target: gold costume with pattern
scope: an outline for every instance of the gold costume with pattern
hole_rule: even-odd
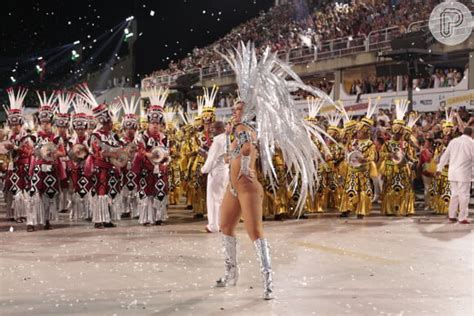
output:
[[[435,176],[431,185],[430,190],[430,207],[437,214],[443,215],[448,214],[451,194],[450,183],[448,179],[448,173],[449,167],[447,164],[443,169],[440,175]],[[435,150],[434,156],[434,160],[438,162],[441,156],[444,152],[447,146],[441,143]]]
[[[398,141],[394,140],[390,140],[383,145],[381,152],[382,162],[380,168],[380,172],[383,176],[382,207],[382,214],[387,215],[400,215],[405,216],[414,214],[414,197],[412,185],[413,175],[409,161],[410,152],[408,151],[407,144],[402,140]],[[400,163],[393,158],[399,153],[405,156]]]
[[[366,216],[370,214],[372,204],[373,190],[371,180],[371,173],[376,167],[374,161],[376,157],[376,151],[374,143],[369,139],[365,139],[361,140],[356,140],[352,146],[352,150],[357,150],[361,152],[366,162],[357,167],[348,165],[344,186],[344,191],[342,196],[340,209],[343,213],[348,211],[357,215],[361,215]]]

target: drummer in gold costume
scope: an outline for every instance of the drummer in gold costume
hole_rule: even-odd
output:
[[[398,215],[409,216],[414,214],[414,200],[411,195],[413,188],[412,184],[413,174],[411,169],[413,157],[409,157],[408,144],[403,138],[405,130],[405,124],[404,117],[409,105],[409,100],[396,100],[396,118],[393,122],[391,128],[392,138],[383,145],[381,152],[382,162],[380,168],[384,185],[382,195],[382,214],[390,216]]]
[[[199,112],[200,121],[195,121],[198,131],[195,136],[193,149],[195,153],[195,157],[191,169],[192,174],[191,181],[194,193],[192,199],[193,210],[195,218],[203,218],[206,211],[206,197],[207,175],[201,173],[201,169],[205,162],[209,148],[212,145],[213,137],[210,131],[211,124],[216,120],[214,101],[217,94],[218,87],[214,85],[211,91],[204,87],[204,96],[198,98],[198,107],[202,108]]]
[[[275,168],[277,183],[275,183],[275,188],[273,188],[268,180],[264,180],[265,186],[265,205],[267,212],[264,211],[264,216],[269,215],[274,215],[275,220],[283,220],[289,217],[288,211],[289,209],[290,197],[290,193],[288,189],[287,178],[287,172],[281,151],[277,148],[273,157],[273,163]]]
[[[450,184],[448,180],[448,164],[443,169],[440,175],[435,177],[430,190],[430,195],[431,209],[433,209],[436,214],[443,215],[448,214],[451,193]],[[442,132],[443,136],[442,142],[437,144],[434,154],[434,159],[436,163],[439,163],[440,158],[446,149],[450,141],[452,140],[454,132],[453,116],[453,112],[449,113],[446,109],[446,119],[442,126],[443,126]]]
[[[347,158],[348,162],[348,170],[345,178],[344,189],[342,196],[340,209],[341,213],[341,217],[347,217],[354,212],[359,220],[370,214],[372,203],[373,190],[371,180],[371,176],[376,176],[377,173],[374,161],[376,157],[376,149],[374,144],[370,138],[370,133],[374,123],[372,117],[377,107],[377,104],[372,104],[370,97],[369,100],[367,114],[357,125],[357,139],[352,144]]]
[[[176,113],[174,108],[166,107],[164,111],[164,118],[166,123],[166,127],[165,134],[167,135],[168,147],[170,152],[170,156],[171,160],[168,166],[169,178],[168,180],[169,184],[169,205],[175,205],[179,204],[180,197],[181,193],[181,180],[180,157],[180,136],[178,132],[177,125],[175,118]]]
[[[344,147],[337,143],[340,139],[341,130],[338,127],[341,117],[340,113],[332,113],[326,116],[328,122],[327,133],[329,137],[327,139],[327,144],[330,154],[325,156],[325,160],[326,164],[323,175],[324,187],[322,202],[324,209],[331,208],[333,209],[339,208],[342,194],[341,175],[340,167],[341,163],[344,159]]]
[[[317,174],[319,183],[316,191],[314,196],[309,195],[306,200],[306,209],[307,213],[323,213],[323,199],[327,184],[324,180],[323,175],[327,167],[322,157],[314,157],[315,160],[318,160],[318,170]],[[305,119],[309,124],[314,125],[318,124],[317,114],[318,115],[324,102],[322,99],[316,99],[311,97],[307,99],[308,105],[308,115]],[[320,140],[314,139],[312,140],[318,149],[318,153],[323,146]],[[297,201],[299,196],[295,196],[292,200]]]
[[[191,177],[191,169],[193,159],[194,161],[193,150],[193,141],[195,133],[195,129],[192,122],[185,118],[181,112],[182,118],[185,122],[185,125],[182,129],[183,136],[180,148],[181,155],[179,161],[180,172],[182,177],[181,180],[181,185],[183,192],[185,192],[186,203],[187,209],[192,209],[192,204],[193,188],[190,181]]]

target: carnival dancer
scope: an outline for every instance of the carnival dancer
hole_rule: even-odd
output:
[[[327,166],[321,157],[314,157],[313,159],[318,166],[317,181],[318,183],[316,195],[312,196],[308,196],[306,203],[306,209],[308,213],[323,213],[324,193],[327,188],[327,182],[325,181],[324,174],[326,172]],[[316,127],[319,123],[317,117],[324,103],[324,99],[318,98],[310,97],[307,98],[308,108],[308,115],[305,119],[306,122]],[[318,139],[313,139],[314,144],[321,150],[322,144]],[[293,192],[293,196],[295,195]]]
[[[56,135],[55,143],[61,142],[67,154],[71,149],[71,140],[68,134],[70,123],[70,116],[69,111],[72,105],[72,102],[74,98],[74,94],[67,92],[58,92],[57,95],[57,107],[56,107],[54,124],[56,128],[57,137]],[[66,173],[66,177],[60,182],[60,192],[58,196],[59,199],[58,208],[60,212],[64,213],[70,210],[72,203],[72,191],[70,179],[70,162],[69,157],[66,155],[60,158],[62,168]]]
[[[226,271],[224,277],[217,281],[217,286],[224,287],[236,283],[238,278],[237,255],[237,240],[235,236],[235,228],[242,215],[248,235],[254,244],[261,270],[264,288],[264,299],[273,299],[273,291],[271,261],[268,242],[263,233],[262,217],[263,189],[256,176],[256,156],[261,155],[263,177],[270,177],[271,184],[275,183],[274,176],[274,169],[272,161],[274,145],[277,144],[282,152],[288,169],[293,171],[293,188],[297,185],[298,179],[301,179],[300,194],[297,209],[301,212],[308,194],[313,194],[313,187],[316,180],[317,167],[313,162],[313,158],[318,155],[318,149],[313,143],[311,137],[318,133],[316,128],[304,123],[297,114],[290,93],[293,89],[302,88],[332,102],[325,94],[303,84],[290,67],[281,61],[267,48],[259,61],[253,44],[242,44],[227,56],[223,56],[234,70],[241,98],[234,106],[233,110],[235,139],[230,146],[230,182],[225,194],[221,209],[221,221],[220,226],[223,236]],[[294,79],[286,81],[287,77]]]
[[[88,103],[93,105],[93,114],[97,121],[100,125],[90,137],[90,143],[92,155],[87,158],[84,174],[87,177],[95,176],[95,182],[94,195],[91,197],[92,219],[95,228],[115,227],[112,221],[121,220],[122,202],[120,193],[121,189],[121,170],[126,164],[128,157],[117,134],[112,131],[113,125],[112,114],[106,103],[98,104],[93,95],[86,84],[83,84],[78,87],[78,96],[82,98]]]
[[[362,219],[366,216],[370,214],[372,204],[373,190],[371,178],[377,176],[377,169],[374,161],[377,154],[374,144],[370,138],[370,131],[374,124],[372,117],[376,110],[378,103],[372,104],[370,97],[366,116],[357,123],[357,139],[351,144],[351,152],[347,155],[348,167],[344,185],[344,191],[342,196],[340,209],[342,217],[348,217],[351,213],[355,213],[358,219]]]
[[[75,97],[73,102],[74,108],[74,113],[72,117],[72,127],[74,134],[71,140],[71,148],[68,154],[70,158],[71,174],[71,182],[73,191],[72,200],[72,209],[70,215],[71,220],[84,219],[88,221],[92,221],[92,212],[90,202],[91,197],[90,192],[93,186],[93,182],[91,177],[86,177],[85,172],[85,162],[90,153],[89,142],[90,137],[87,132],[88,128],[89,120],[88,116],[92,114],[86,101],[80,97]]]
[[[40,128],[35,138],[35,150],[31,161],[30,170],[31,183],[29,192],[31,196],[29,206],[27,210],[27,232],[34,231],[36,226],[40,224],[44,224],[44,229],[53,229],[49,221],[56,220],[58,216],[58,197],[60,190],[60,182],[67,176],[60,159],[66,155],[62,139],[56,137],[52,130],[52,124],[54,117],[54,108],[57,95],[53,93],[48,99],[46,93],[41,94],[37,93],[40,103],[39,116]]]
[[[19,88],[17,93],[11,88],[7,90],[10,103],[10,107],[5,109],[7,116],[7,121],[10,131],[7,136],[7,142],[4,147],[8,150],[9,160],[7,167],[4,189],[7,218],[14,220],[20,223],[26,221],[27,209],[28,205],[29,173],[30,162],[33,151],[33,141],[31,135],[27,133],[24,129],[23,103],[28,91],[27,89]]]
[[[450,181],[448,180],[449,168],[449,162],[444,165],[442,170],[436,174],[435,178],[432,183],[430,194],[431,209],[433,209],[435,214],[440,215],[448,215],[451,194]],[[443,129],[442,130],[443,137],[441,142],[437,143],[434,155],[434,159],[437,164],[439,163],[441,157],[445,151],[453,137],[454,133],[454,125],[453,120],[454,112],[447,109],[445,109],[446,118],[442,125]]]
[[[383,144],[381,151],[382,161],[380,168],[380,172],[383,178],[384,185],[382,195],[382,214],[389,216],[399,215],[406,216],[414,215],[414,201],[410,197],[410,193],[413,192],[412,180],[412,163],[409,156],[408,145],[403,138],[406,124],[404,120],[405,114],[408,108],[409,100],[395,100],[395,105],[396,119],[392,122],[391,129],[391,139]]]
[[[346,217],[350,214],[345,210],[341,209],[341,205],[342,199],[344,195],[344,191],[345,181],[348,174],[349,166],[348,162],[346,158],[348,153],[352,152],[352,148],[356,138],[356,131],[357,123],[347,112],[344,107],[342,103],[338,101],[335,104],[336,109],[341,113],[343,124],[343,128],[341,133],[340,142],[343,148],[344,152],[344,159],[340,162],[339,167],[339,173],[340,203],[338,207],[340,213],[340,217]]]
[[[326,115],[326,118],[328,122],[327,133],[330,136],[326,138],[327,145],[330,153],[325,155],[325,160],[326,166],[324,176],[325,189],[323,193],[322,204],[324,208],[332,208],[339,209],[342,191],[340,175],[340,163],[344,160],[345,152],[343,147],[338,142],[340,139],[340,134],[341,132],[338,126],[342,117],[340,113],[336,112],[333,112]]]
[[[208,152],[213,140],[212,134],[210,131],[210,126],[216,120],[215,109],[213,103],[218,91],[218,86],[213,86],[211,92],[204,88],[204,94],[202,97],[198,97],[198,119],[195,120],[195,125],[197,129],[194,148],[196,152],[192,167],[192,183],[194,187],[193,206],[194,218],[203,218],[206,208],[206,201],[207,175],[200,172],[205,162]]]
[[[123,134],[121,138],[122,143],[126,147],[129,154],[128,160],[126,165],[123,169],[123,187],[122,189],[123,207],[122,217],[138,217],[137,198],[137,191],[138,183],[136,174],[132,170],[132,165],[137,149],[138,140],[137,136],[138,124],[138,117],[136,113],[140,99],[133,95],[130,99],[126,98],[120,98],[119,101],[124,112],[124,115],[122,119],[122,128]]]
[[[405,129],[404,136],[406,154],[405,156],[410,168],[410,175],[412,187],[413,189],[407,192],[407,203],[408,207],[407,214],[415,214],[415,193],[413,186],[413,182],[416,177],[416,167],[419,161],[417,153],[419,147],[418,140],[414,137],[413,132],[413,128],[420,117],[419,113],[414,112],[410,112],[408,116],[407,125],[403,128]]]
[[[163,109],[170,90],[161,87],[158,89],[154,88],[151,92],[150,100],[152,105],[148,108],[147,116],[148,124],[147,129],[138,135],[138,151],[132,165],[132,170],[138,178],[138,197],[139,223],[143,225],[150,225],[154,224],[159,225],[163,224],[167,218],[168,190],[168,174],[169,152],[168,152],[166,136],[162,131],[164,123]]]
[[[183,140],[181,146],[181,155],[179,163],[181,175],[182,175],[181,182],[182,189],[185,193],[186,203],[186,209],[192,209],[192,205],[193,189],[191,181],[191,168],[192,162],[194,158],[193,144],[192,139],[194,138],[195,130],[192,123],[185,116],[181,111],[180,113],[181,117],[185,124],[182,128],[183,132]]]
[[[169,150],[170,158],[170,162],[168,166],[168,183],[169,187],[168,191],[169,201],[169,205],[177,205],[179,202],[182,190],[181,185],[181,170],[180,166],[181,158],[182,136],[177,127],[177,123],[175,119],[176,112],[174,108],[170,107],[165,107],[164,112],[164,118],[166,125],[165,134],[167,138],[167,146]]]

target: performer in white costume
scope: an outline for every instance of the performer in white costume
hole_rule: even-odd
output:
[[[219,217],[220,209],[226,188],[227,188],[229,176],[229,165],[225,161],[227,138],[225,131],[225,124],[221,121],[216,121],[211,126],[211,131],[214,137],[205,163],[201,170],[202,173],[208,173],[207,184],[207,210],[208,224],[205,230],[211,233],[219,232]]]

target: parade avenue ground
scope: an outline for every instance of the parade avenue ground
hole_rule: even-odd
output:
[[[55,230],[27,233],[25,225],[6,221],[2,212],[0,226],[0,315],[7,315],[473,315],[473,225],[450,224],[445,217],[423,213],[410,217],[382,217],[376,212],[363,220],[339,218],[336,212],[320,215],[312,215],[306,220],[264,221],[265,231],[271,245],[276,300],[262,301],[262,285],[253,247],[240,223],[238,233],[241,276],[237,287],[213,288],[214,281],[222,275],[224,268],[219,234],[204,233],[205,222],[193,220],[191,211],[172,206],[168,223],[163,226],[144,227],[129,219],[118,222],[116,228],[97,230],[88,222],[70,222],[67,214],[61,214],[61,220],[53,224]]]

